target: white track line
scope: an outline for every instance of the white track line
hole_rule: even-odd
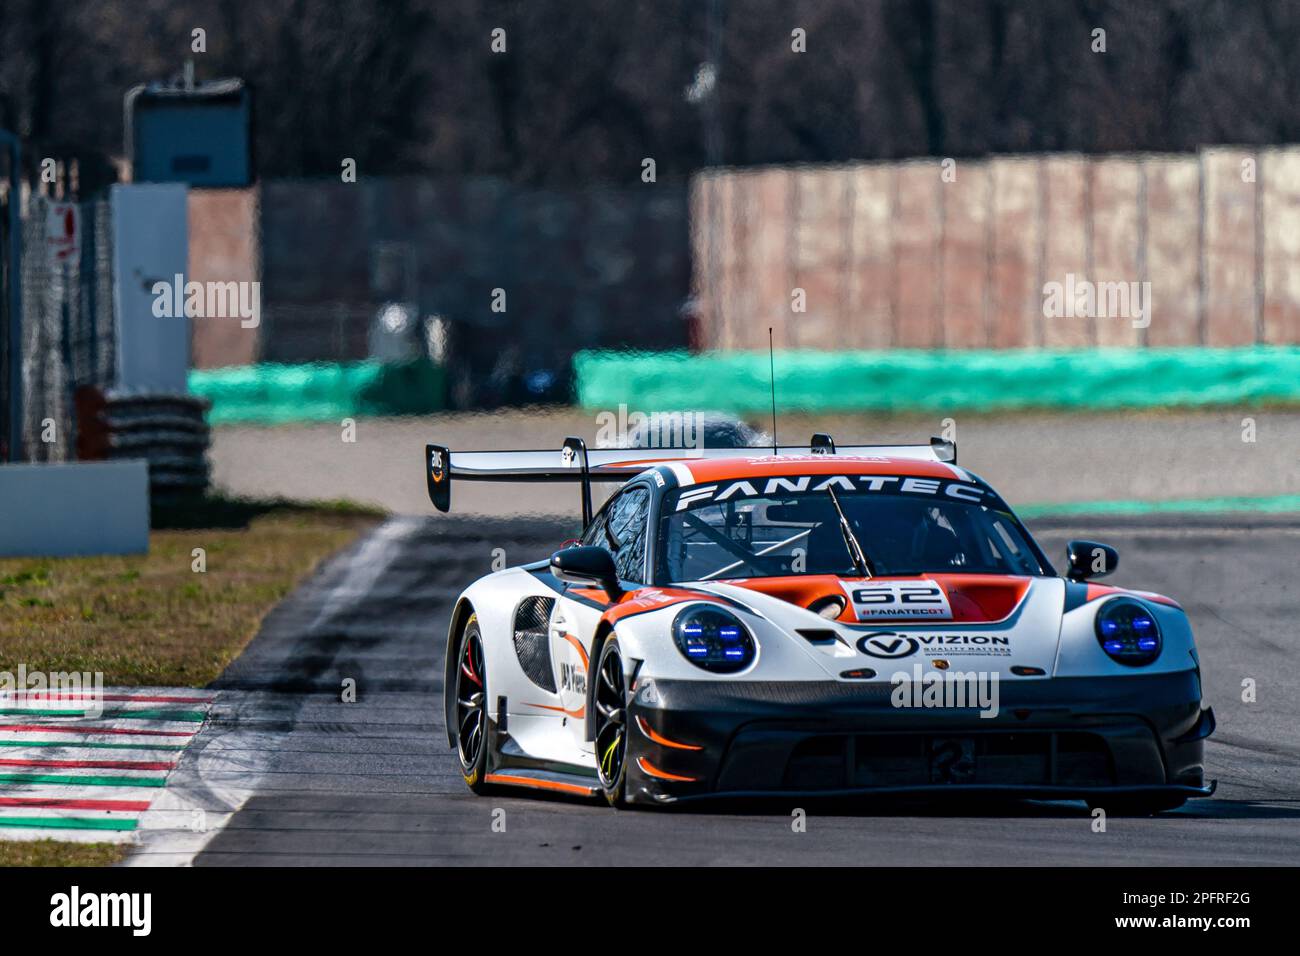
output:
[[[237,718],[245,711],[256,716],[263,707],[252,695],[237,691],[220,691],[212,706],[201,737],[197,739],[146,813],[140,817],[135,841],[139,847],[121,864],[125,866],[188,866],[254,793],[264,775],[284,734],[244,729]]]
[[[130,844],[135,843],[137,831],[53,829],[0,827],[0,840],[14,842],[33,842],[53,839],[60,842]]]

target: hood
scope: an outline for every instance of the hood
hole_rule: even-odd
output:
[[[991,623],[1007,619],[1027,594],[1034,579],[1020,576],[965,574],[926,574],[906,577],[842,578],[832,575],[803,575],[765,578],[731,579],[715,583],[761,593],[801,608],[808,608],[831,597],[838,597],[845,605],[836,620],[846,623],[904,622],[925,620],[964,623]],[[712,582],[697,585],[707,589]]]
[[[1013,676],[1011,668],[1036,670],[1046,677],[1054,672],[1061,630],[1065,582],[1060,578],[989,575],[930,574],[910,577],[840,578],[833,576],[807,576],[723,581],[698,584],[696,588],[744,603],[809,651],[830,676],[839,677],[847,670],[870,668],[883,680],[900,671],[911,672],[918,664],[922,670],[978,671]],[[846,604],[838,619],[830,620],[807,610],[808,605],[836,595]]]

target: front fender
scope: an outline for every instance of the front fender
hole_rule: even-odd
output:
[[[827,672],[816,660],[817,652],[802,638],[763,616],[748,610],[729,605],[725,608],[740,619],[754,637],[757,649],[753,663],[744,670],[733,674],[720,674],[705,670],[685,658],[674,641],[672,627],[676,616],[684,610],[699,603],[717,604],[722,602],[690,599],[655,610],[624,617],[611,625],[616,632],[625,657],[641,662],[638,674],[642,677],[661,679],[713,681],[793,680],[826,680]]]
[[[1061,635],[1055,672],[1056,677],[1128,676],[1138,674],[1157,674],[1197,669],[1197,660],[1192,630],[1185,611],[1177,605],[1154,600],[1140,593],[1116,591],[1063,613]],[[1101,647],[1096,635],[1095,624],[1098,613],[1109,600],[1120,596],[1138,601],[1151,613],[1160,628],[1162,647],[1159,657],[1149,665],[1133,667],[1120,664],[1108,656]]]

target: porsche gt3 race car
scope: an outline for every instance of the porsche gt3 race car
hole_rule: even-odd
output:
[[[1072,541],[1062,576],[999,495],[982,479],[957,465],[955,443],[836,448],[829,436],[817,435],[807,447],[704,449],[591,449],[572,437],[557,451],[454,452],[437,444],[426,446],[427,485],[435,507],[446,512],[457,481],[571,481],[581,485],[584,529],[579,540],[543,561],[490,573],[469,586],[455,603],[446,644],[444,696],[447,731],[471,790],[510,785],[603,798],[615,805],[658,805],[725,796],[980,793],[1047,799],[1083,799],[1110,812],[1150,814],[1214,792],[1205,780],[1202,749],[1216,722],[1202,703],[1199,662],[1187,616],[1170,597],[1089,583],[1117,567],[1115,549],[1095,542]],[[624,482],[596,515],[591,514],[591,482]]]

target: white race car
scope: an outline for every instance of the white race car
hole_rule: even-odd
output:
[[[444,512],[458,480],[580,482],[585,526],[580,541],[540,562],[490,573],[468,586],[455,603],[446,645],[444,694],[447,733],[471,790],[516,785],[648,806],[722,796],[977,792],[1049,799],[1083,799],[1116,812],[1153,813],[1214,792],[1205,782],[1202,744],[1215,728],[1213,711],[1202,707],[1199,663],[1187,617],[1175,600],[1086,582],[1116,568],[1117,552],[1095,542],[1071,541],[1061,576],[991,486],[957,465],[954,443],[836,448],[829,436],[816,435],[808,447],[589,450],[572,437],[557,451],[454,452],[437,444],[426,447],[427,482],[432,503]],[[591,481],[626,481],[595,516],[590,515]]]

